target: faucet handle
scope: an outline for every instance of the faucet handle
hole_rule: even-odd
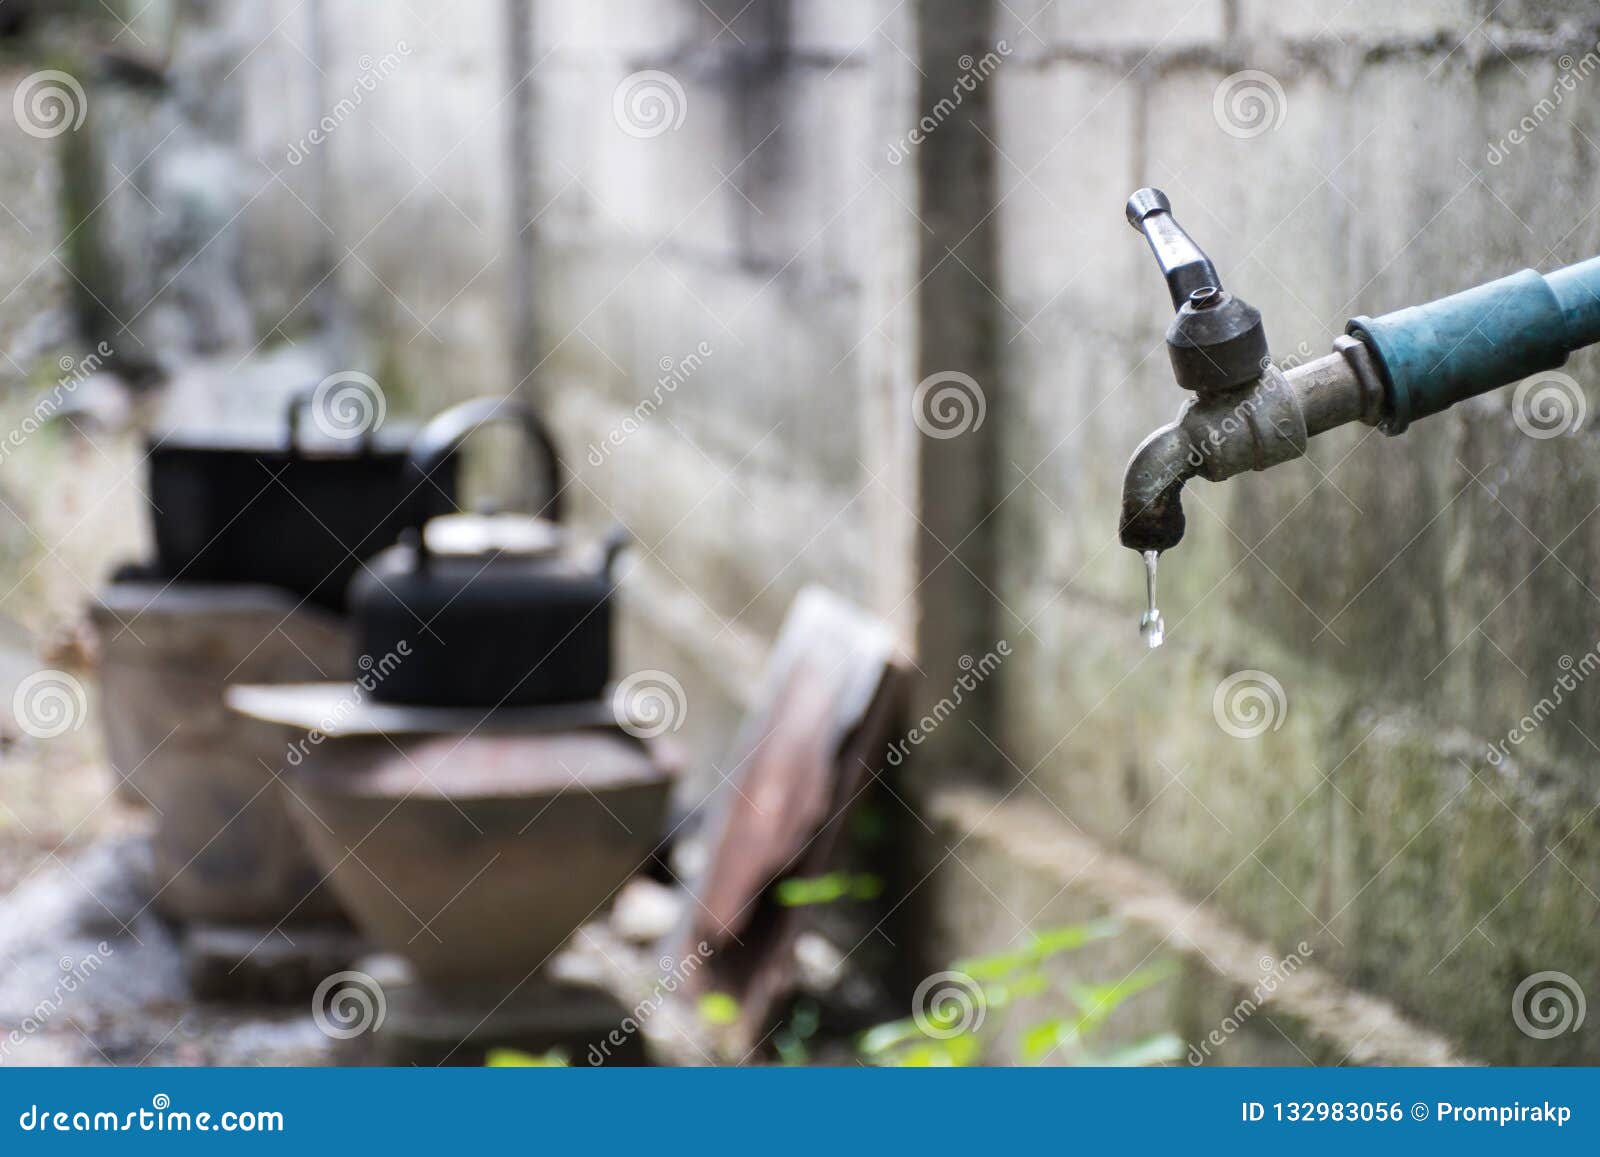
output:
[[[1176,314],[1165,336],[1177,384],[1204,396],[1225,394],[1255,382],[1267,363],[1268,349],[1259,311],[1224,290],[1213,262],[1174,220],[1169,199],[1159,188],[1140,188],[1130,197],[1125,210],[1129,224],[1144,234],[1164,276]]]
[[[1125,213],[1130,225],[1144,234],[1167,283],[1174,309],[1180,309],[1194,292],[1208,288],[1220,291],[1223,285],[1212,261],[1174,219],[1170,200],[1164,192],[1154,187],[1145,187],[1134,192],[1127,202]]]

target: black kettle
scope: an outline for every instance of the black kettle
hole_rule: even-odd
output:
[[[265,583],[283,587],[339,612],[344,609],[348,583],[362,562],[393,542],[407,521],[407,493],[430,515],[455,509],[455,462],[440,462],[424,492],[413,492],[406,468],[408,438],[365,426],[355,439],[317,443],[302,438],[302,410],[317,403],[318,386],[297,392],[289,401],[285,434],[251,440],[213,430],[169,431],[148,446],[150,510],[157,557],[153,573],[161,578],[198,583]],[[377,389],[354,380],[347,388]]]
[[[442,413],[417,434],[407,459],[411,518],[400,542],[378,555],[351,583],[349,601],[363,684],[376,701],[412,705],[489,708],[571,702],[599,698],[609,678],[612,625],[612,566],[625,540],[614,534],[598,561],[586,562],[572,554],[560,524],[562,467],[553,441],[539,416],[523,404],[493,397],[466,402]],[[429,520],[434,473],[448,466],[464,439],[483,424],[516,420],[543,461],[546,499],[541,518],[523,515],[446,515]]]

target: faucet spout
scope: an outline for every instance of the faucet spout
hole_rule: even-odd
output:
[[[1342,336],[1334,341],[1334,353],[1282,371],[1268,364],[1257,381],[1231,392],[1196,397],[1186,402],[1175,420],[1148,435],[1135,451],[1125,473],[1119,532],[1122,544],[1137,551],[1166,551],[1177,545],[1186,530],[1180,490],[1191,477],[1221,481],[1248,470],[1260,470],[1305,455],[1308,438],[1350,422],[1378,425],[1384,411],[1384,391],[1365,343]]]
[[[1151,432],[1136,449],[1126,469],[1118,534],[1123,545],[1140,552],[1169,550],[1182,539],[1186,524],[1181,498],[1183,484],[1197,472],[1193,450],[1184,422],[1188,406],[1178,419]]]
[[[1354,420],[1376,425],[1382,408],[1382,391],[1363,343],[1341,336],[1331,354],[1283,371],[1269,364],[1255,382],[1225,393],[1200,396],[1187,401],[1175,420],[1151,433],[1134,452],[1125,474],[1118,536],[1124,545],[1137,551],[1166,551],[1177,545],[1186,530],[1180,492],[1190,477],[1221,481],[1248,470],[1260,470],[1304,455],[1309,437]]]

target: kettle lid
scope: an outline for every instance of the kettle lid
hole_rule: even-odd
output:
[[[523,514],[509,513],[484,514],[459,513],[438,516],[428,521],[424,529],[428,552],[441,556],[455,556],[501,554],[525,557],[545,556],[556,553],[563,543],[563,531],[557,523]]]

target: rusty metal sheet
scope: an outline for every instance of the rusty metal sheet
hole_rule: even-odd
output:
[[[823,587],[803,589],[781,629],[755,700],[734,743],[726,784],[721,787],[713,850],[691,909],[689,945],[705,942],[714,949],[694,985],[698,991],[726,991],[740,1002],[741,1036],[754,1040],[793,980],[792,945],[798,929],[795,913],[765,901],[772,884],[785,877],[825,872],[841,829],[872,762],[885,748],[905,677],[893,634],[886,625]]]

